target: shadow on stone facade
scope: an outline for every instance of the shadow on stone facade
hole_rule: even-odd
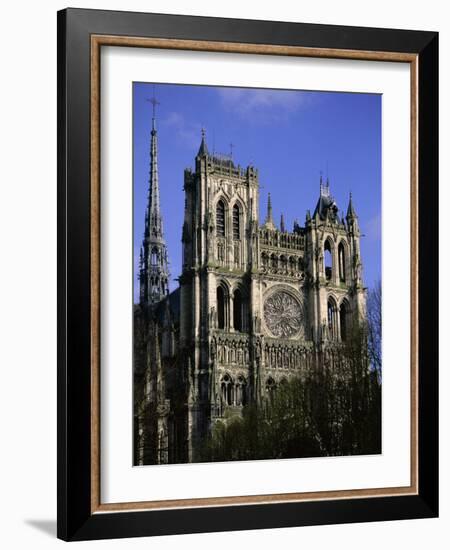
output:
[[[327,414],[324,421],[334,424],[334,431],[342,442],[347,439],[348,415],[356,422],[355,395],[368,400],[369,362],[359,354],[359,382],[355,384],[354,357],[342,357],[355,330],[363,330],[366,317],[366,290],[363,286],[359,222],[350,196],[346,216],[340,213],[327,181],[320,180],[319,199],[312,215],[307,210],[304,225],[295,222],[292,231],[287,231],[282,217],[279,228],[274,221],[270,194],[264,223],[260,223],[258,170],[251,165],[244,168],[235,165],[231,157],[209,153],[204,132],[193,170],[186,168],[184,176],[185,209],[182,227],[183,260],[179,288],[168,294],[168,259],[160,210],[157,162],[157,131],[153,120],[151,139],[150,183],[140,264],[140,302],[134,310],[134,464],[181,463],[214,460],[244,459],[243,455],[218,458],[214,454],[214,437],[225,434],[232,424],[248,430],[250,417],[266,422],[273,403],[282,398],[282,386],[297,388],[305,400],[301,406],[308,409],[310,428]],[[286,455],[339,454],[320,431],[308,438],[310,451],[302,454],[300,443]],[[358,442],[350,447],[343,445],[341,454],[357,454],[364,446]],[[365,403],[360,410],[362,421],[366,421],[367,411]],[[298,439],[306,446],[306,433]],[[353,395],[351,406],[344,401]]]

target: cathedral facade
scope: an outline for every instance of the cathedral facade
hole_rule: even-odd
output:
[[[179,288],[169,294],[168,258],[160,209],[157,161],[157,134],[153,120],[150,153],[150,182],[140,265],[140,303],[136,305],[134,318],[135,464],[189,462],[200,461],[200,449],[215,423],[240,415],[246,404],[264,404],[279,385],[293,377],[301,378],[304,371],[315,365],[319,368],[327,351],[346,339],[353,325],[365,318],[365,290],[363,286],[358,219],[350,195],[346,215],[340,213],[330,190],[329,182],[320,180],[319,197],[314,212],[306,211],[304,226],[296,222],[291,230],[286,227],[282,216],[278,226],[274,221],[270,193],[264,217],[259,212],[260,190],[258,169],[250,165],[245,168],[235,165],[231,157],[209,152],[204,131],[193,169],[184,170],[185,209],[181,233],[183,257]]]

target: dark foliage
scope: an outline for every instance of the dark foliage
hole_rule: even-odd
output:
[[[244,407],[242,416],[231,416],[215,424],[209,439],[204,445],[202,461],[213,461],[269,459],[368,454],[381,453],[381,385],[374,369],[370,368],[367,329],[358,327],[352,331],[345,343],[331,345],[320,353],[320,366],[311,367],[311,371],[279,384],[274,392],[264,398],[259,405],[253,404]]]

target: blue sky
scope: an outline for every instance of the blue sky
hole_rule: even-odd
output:
[[[181,274],[181,231],[184,204],[183,177],[184,168],[193,166],[201,138],[201,128],[205,128],[209,150],[229,154],[232,148],[234,163],[246,166],[251,163],[260,170],[260,223],[264,221],[268,192],[271,193],[275,221],[279,223],[280,214],[284,215],[286,225],[290,230],[295,219],[303,226],[307,209],[313,210],[318,199],[320,173],[329,178],[331,191],[341,211],[346,212],[350,190],[364,236],[361,240],[361,251],[364,268],[364,284],[370,288],[381,276],[381,95],[369,94],[238,88],[142,83],[133,83],[134,247],[135,267],[134,296],[138,302],[137,268],[143,233],[149,174],[149,155],[152,106],[147,100],[155,94],[160,104],[157,108],[160,194],[165,236],[170,260],[171,290],[177,287],[176,278]]]

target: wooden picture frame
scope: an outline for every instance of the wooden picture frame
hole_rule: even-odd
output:
[[[438,514],[438,178],[438,34],[433,32],[380,29],[77,9],[67,9],[58,13],[58,537],[67,540],[77,540],[265,528],[432,517]],[[411,71],[411,486],[398,488],[209,498],[178,501],[149,501],[137,503],[102,504],[100,498],[100,343],[100,83],[100,49],[108,45],[147,48],[322,58],[355,59],[409,63]]]

